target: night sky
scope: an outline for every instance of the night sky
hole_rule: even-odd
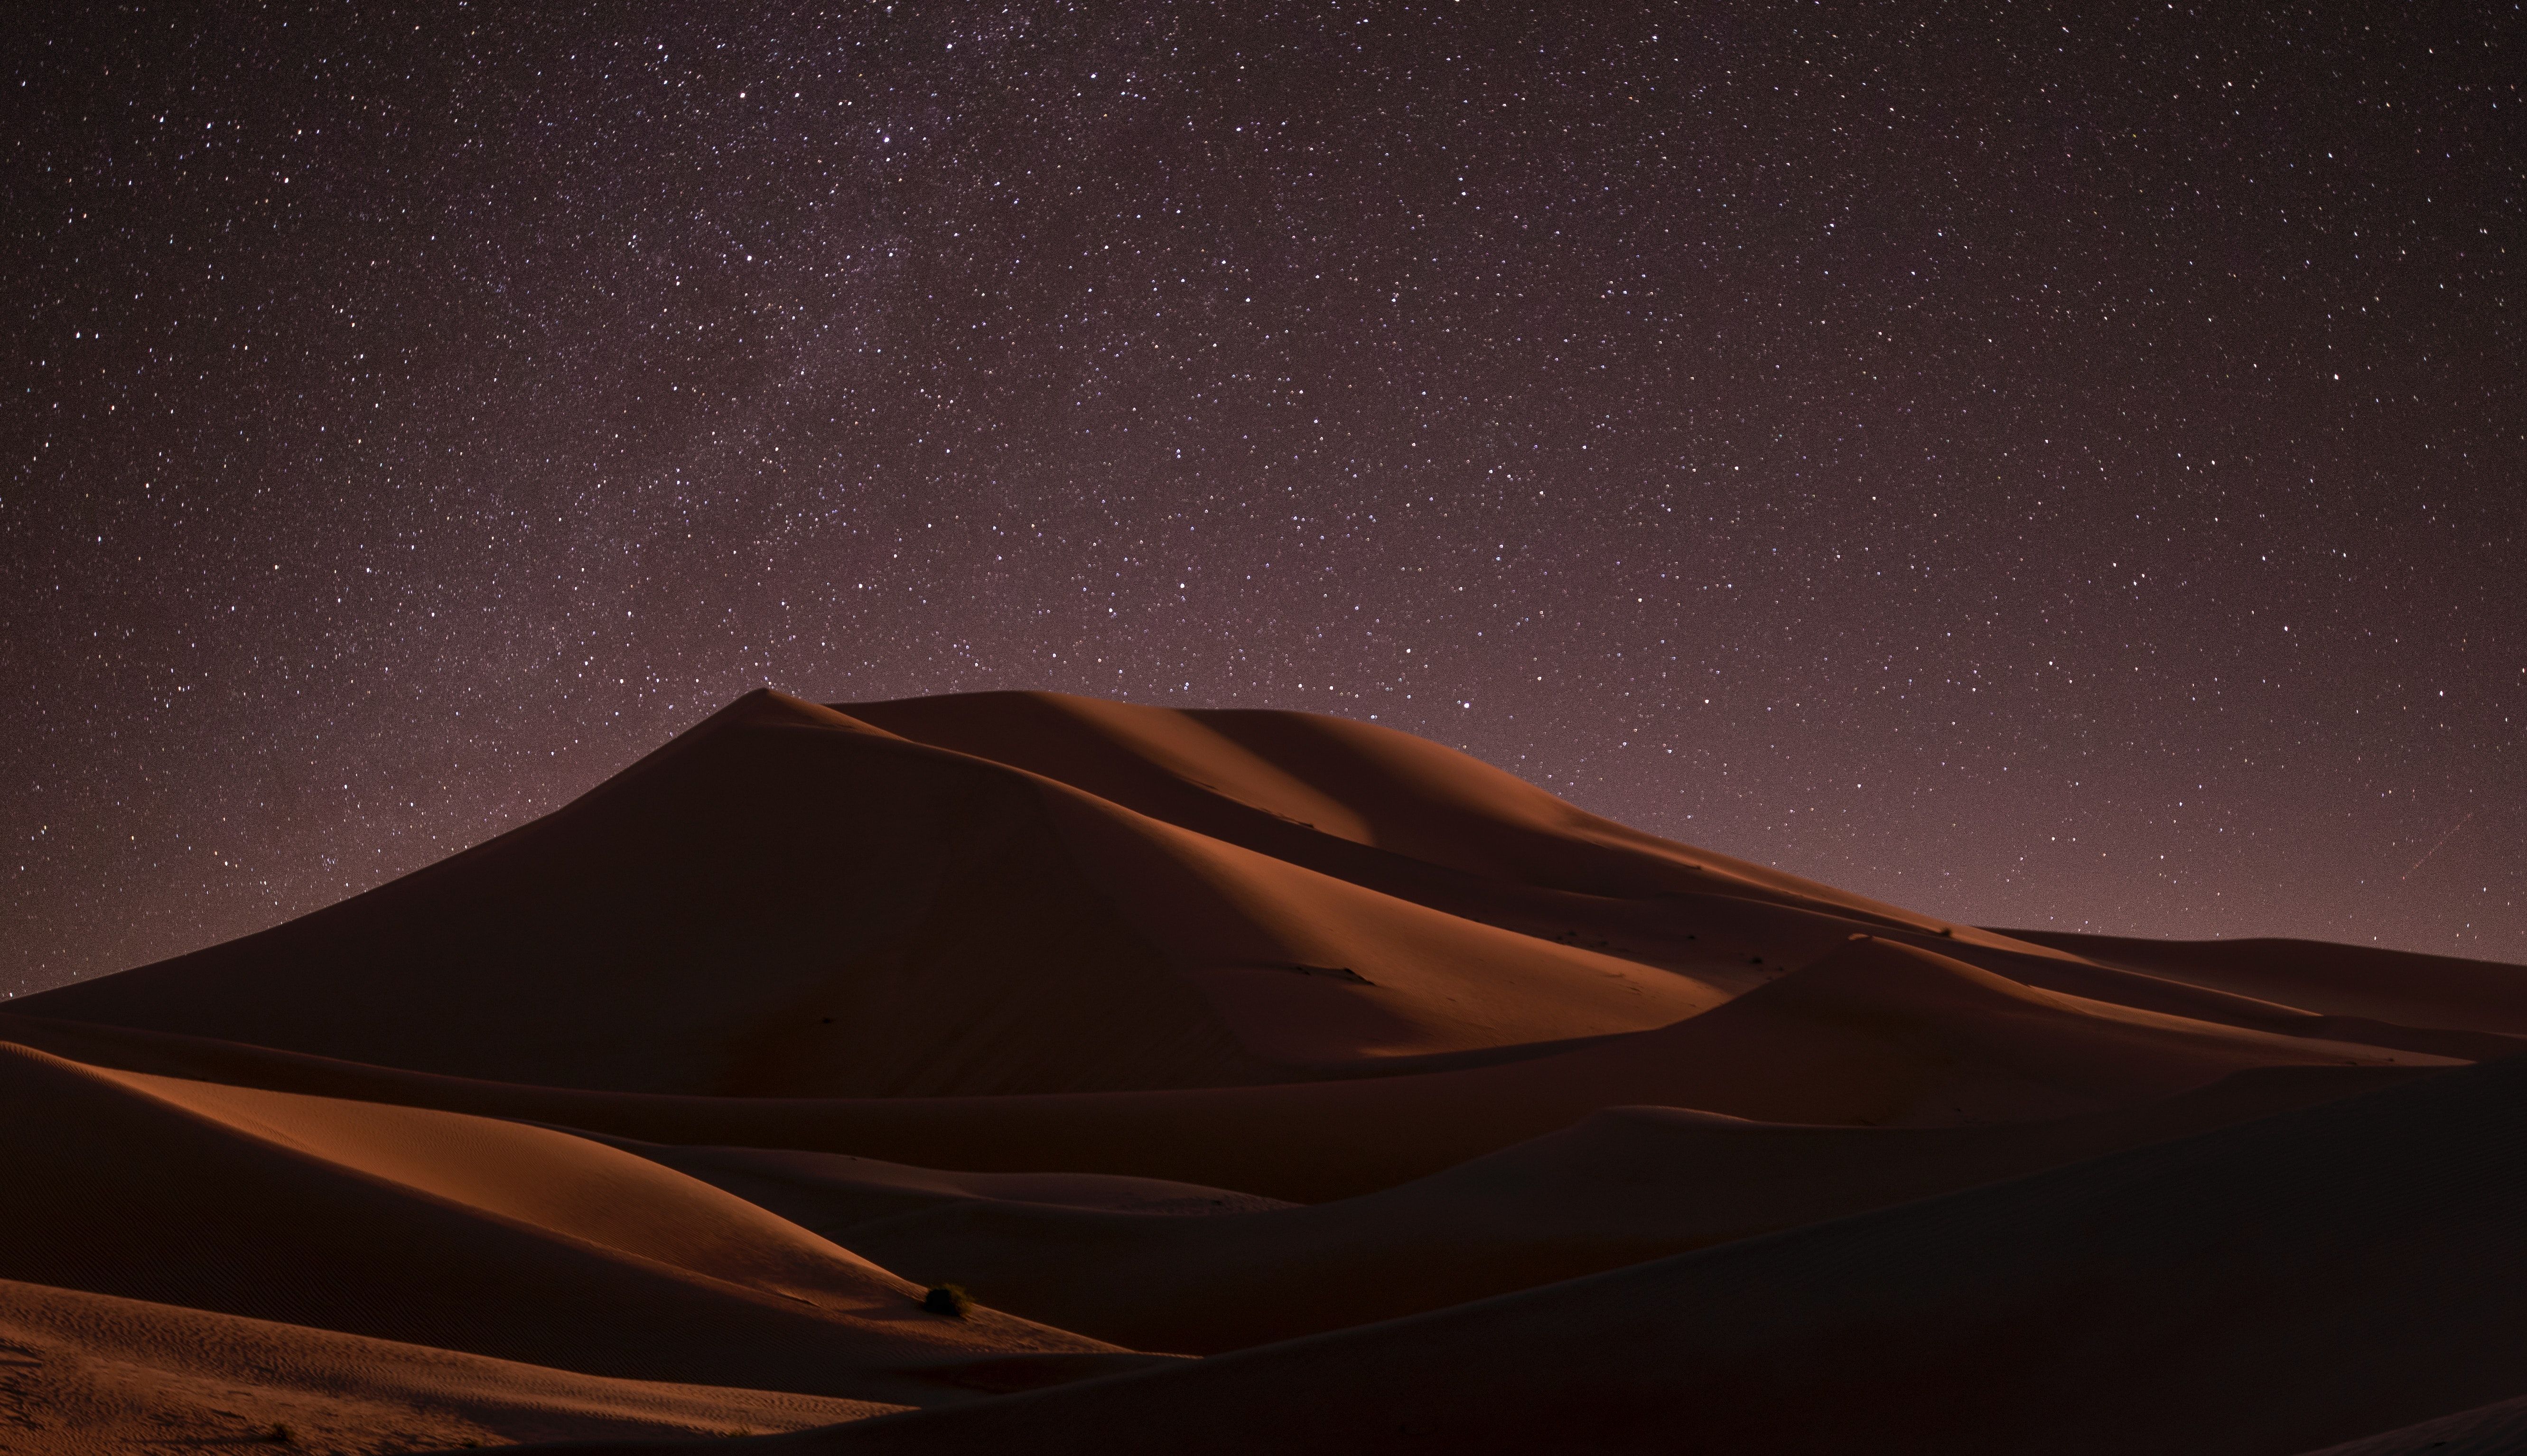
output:
[[[22,13],[7,48],[0,455],[0,986],[25,991],[259,929],[444,856],[561,803],[754,685],[830,701],[1027,686],[1161,703],[1321,709],[1430,735],[1639,826],[1964,920],[2174,936],[2295,934],[2527,962],[2527,386],[2520,280],[2527,21],[2517,7],[1932,6],[875,6],[778,17],[730,6],[228,5]]]

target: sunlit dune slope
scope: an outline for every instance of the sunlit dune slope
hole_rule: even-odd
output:
[[[613,1378],[343,1333],[0,1279],[0,1373],[8,1395],[0,1446],[19,1456],[126,1456],[131,1452],[271,1444],[276,1428],[287,1428],[292,1444],[316,1450],[405,1450],[593,1437],[648,1438],[787,1430],[863,1418],[902,1407],[792,1393]]]
[[[2527,1062],[2478,1066],[2001,1183],[1411,1318],[958,1410],[893,1417],[766,1440],[765,1450],[844,1453],[1182,1450],[1192,1432],[1210,1453],[1306,1450],[1629,1452],[1904,1453],[1984,1456],[2157,1450],[2227,1456],[2302,1451],[2506,1397],[2527,1355],[2527,1262],[2517,1258],[2515,1212],[2527,1199]]]
[[[788,1390],[902,1403],[956,1397],[962,1368],[1015,1359],[1094,1371],[1118,1359],[1110,1346],[986,1311],[959,1322],[920,1311],[920,1288],[753,1205],[646,1160],[559,1131],[420,1109],[336,1101],[104,1070],[0,1044],[0,1158],[15,1187],[0,1207],[0,1276],[430,1345],[606,1376]]]
[[[1860,937],[1826,959],[1705,1014],[1655,1030],[1496,1066],[1377,1078],[1160,1092],[800,1101],[644,1097],[456,1081],[0,1015],[0,1033],[82,1059],[188,1075],[542,1120],[663,1142],[801,1148],[973,1170],[1115,1173],[1164,1178],[1311,1203],[1390,1186],[1558,1128],[1608,1106],[1670,1105],[1772,1121],[1924,1126],[2062,1117],[2152,1100],[2256,1066],[2449,1065],[2446,1059],[2242,1030],[2040,992],[1910,946]]]
[[[2195,1092],[2113,1112],[2051,1121],[1935,1129],[1882,1129],[1775,1124],[1666,1108],[1624,1108],[1382,1192],[1307,1207],[1257,1208],[1252,1197],[1186,1185],[1057,1175],[942,1173],[829,1154],[622,1143],[626,1148],[727,1189],[918,1279],[956,1280],[1003,1309],[1138,1348],[1206,1354],[1409,1315],[2008,1177],[2431,1074],[2425,1068],[2295,1066],[2242,1071]]]

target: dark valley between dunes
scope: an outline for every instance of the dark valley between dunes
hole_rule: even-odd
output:
[[[1603,819],[1462,754],[1388,728],[1307,712],[1170,709],[1053,694],[998,693],[826,705],[762,691],[734,702],[559,810],[385,886],[241,940],[11,1001],[0,1021],[9,1193],[0,1202],[0,1451],[395,1451],[482,1445],[868,1453],[1102,1452],[2490,1453],[2527,1441],[2527,968],[2309,941],[2161,942],[1960,925]]]

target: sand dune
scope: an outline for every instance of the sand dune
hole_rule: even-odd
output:
[[[1495,1054],[1667,1025],[1828,954],[1857,926],[2082,994],[2192,1016],[2221,993],[2084,962],[2067,953],[1914,916],[1613,826],[1470,760],[1387,730],[1296,714],[1186,714],[1016,694],[854,707],[868,720],[767,693],[748,697],[560,811],[432,868],[272,931],[155,966],[25,999],[22,1010],[471,1078],[607,1090],[785,1097],[931,1096],[1237,1085],[1418,1070],[1418,1058]],[[2229,996],[2230,1020],[2258,1029],[2472,1058],[2485,1047]]]
[[[2513,1212],[2527,1196],[2527,1063],[2470,1068],[2002,1183],[1359,1329],[1300,1339],[1142,1375],[768,1439],[763,1449],[850,1453],[1035,1450],[1281,1452],[1295,1449],[1634,1451],[2047,1453],[2165,1450],[2222,1456],[2303,1451],[2502,1397],[2527,1352],[2527,1262],[2517,1258]]]
[[[807,1227],[819,1230],[946,1207],[992,1205],[1103,1216],[1132,1226],[1158,1226],[1180,1218],[1295,1210],[1305,1205],[1228,1190],[1153,1178],[1086,1173],[993,1173],[920,1168],[851,1155],[776,1149],[657,1144],[582,1130],[578,1134],[678,1170]],[[2341,1074],[2365,1083],[2371,1076],[2403,1074],[2394,1071],[2325,1069],[2317,1075]]]
[[[1780,1125],[1666,1108],[1624,1108],[1389,1190],[1315,1206],[1255,1207],[1261,1200],[1188,1185],[1036,1175],[945,1174],[831,1155],[622,1143],[630,1150],[720,1186],[917,1278],[959,1281],[1000,1308],[1137,1348],[1210,1354],[1429,1310],[2014,1176],[2112,1151],[2373,1089],[2424,1072],[2381,1067],[2280,1067],[2242,1072],[2178,1098],[2086,1118],[1972,1128],[1880,1129]]]
[[[565,1124],[660,1142],[800,1148],[972,1170],[1099,1172],[1160,1178],[1310,1203],[1404,1182],[1622,1105],[1670,1105],[1772,1121],[1920,1126],[2061,1117],[2160,1098],[2254,1066],[2449,1065],[2446,1059],[2249,1032],[2038,992],[1931,953],[1863,937],[1826,960],[1705,1014],[1657,1030],[1498,1066],[1379,1078],[1165,1092],[800,1101],[624,1096],[448,1080],[225,1052],[164,1066],[178,1072]],[[112,1058],[113,1035],[0,1021],[0,1031],[84,1059]]]
[[[970,1368],[1017,1359],[1096,1371],[1129,1358],[1103,1344],[989,1312],[954,1321],[922,1312],[920,1288],[754,1206],[657,1165],[559,1131],[418,1109],[354,1103],[106,1071],[21,1048],[0,1045],[0,1092],[11,1108],[0,1141],[19,1191],[0,1207],[0,1277],[419,1343],[603,1376],[770,1388],[906,1404],[955,1398]]]
[[[2527,1061],[2527,970],[2306,943],[2171,944],[1978,930],[1627,829],[1432,743],[1314,714],[1167,710],[1027,693],[829,706],[755,693],[553,813],[428,869],[255,937],[12,1004],[0,1016],[0,1339],[6,1450],[233,1443],[282,1421],[326,1449],[839,1427],[767,1439],[819,1450],[1175,1449],[2295,1452],[2447,1417],[2462,1440],[2497,1440],[2517,1362],[2518,1118]],[[939,1281],[980,1298],[963,1314],[921,1307]]]
[[[2103,965],[2127,967],[2157,976],[2336,1014],[2429,1028],[2448,1028],[2527,1037],[2527,986],[2516,965],[2301,940],[2256,939],[2199,942],[2153,941],[2046,932],[2011,932],[2014,936],[2066,951]]]
[[[1726,989],[1615,957],[1457,917],[1167,825],[1034,775],[889,736],[814,705],[758,693],[562,810],[438,865],[270,932],[157,965],[24,999],[31,1013],[204,1036],[452,1075],[617,1090],[754,1095],[897,1095],[1228,1084],[1342,1072],[1323,1064],[1550,1041],[1655,1026],[1725,1000]]]
[[[20,999],[25,1010],[455,1075],[636,1091],[798,1093],[1000,1090],[1039,1085],[1142,1085],[1264,1076],[1207,1007],[1067,864],[1031,783],[1007,771],[893,739],[807,704],[757,694],[726,709],[561,810],[432,867],[268,932],[103,980]]]
[[[267,1443],[284,1427],[294,1445],[317,1450],[404,1450],[595,1437],[649,1438],[788,1430],[859,1419],[902,1407],[792,1393],[610,1378],[332,1331],[37,1285],[0,1281],[0,1391],[7,1393],[0,1447],[25,1456],[121,1456],[128,1452],[208,1450]]]
[[[2031,987],[2189,1019],[2306,1039],[2342,1041],[2472,1060],[2491,1060],[2527,1053],[2527,1039],[2498,1029],[2507,1022],[2494,1010],[2472,1006],[2460,997],[2439,998],[2417,1024],[2308,1008],[2340,1004],[2324,995],[2277,1000],[2192,978],[2165,975],[2157,969],[2061,957],[2028,957],[2003,948],[1968,945],[1941,949],[1969,962]],[[2369,968],[2382,981],[2399,980],[2414,964],[2438,959],[2380,952]],[[2404,1010],[2421,1010],[2421,997],[2405,1001]]]

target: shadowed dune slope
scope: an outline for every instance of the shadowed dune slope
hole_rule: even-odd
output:
[[[433,1345],[612,1377],[790,1390],[907,1404],[955,1397],[962,1368],[1014,1358],[1097,1371],[1118,1359],[1111,1346],[982,1310],[972,1321],[947,1321],[918,1310],[920,1288],[751,1204],[648,1161],[563,1132],[466,1116],[112,1072],[0,1043],[0,1158],[16,1188],[0,1209],[0,1277]]]
[[[1779,1122],[1926,1126],[2052,1118],[2158,1099],[2248,1067],[2303,1064],[2447,1066],[2449,1060],[2245,1031],[2041,992],[1925,951],[1865,937],[1847,941],[1833,956],[1707,1013],[1657,1030],[1504,1065],[1369,1079],[1163,1092],[800,1101],[622,1096],[442,1079],[3,1015],[0,1032],[79,1059],[171,1073],[559,1123],[658,1142],[796,1148],[983,1171],[1113,1173],[1168,1179],[1308,1203],[1387,1187],[1567,1125],[1604,1107],[1668,1105]]]
[[[401,1450],[580,1438],[645,1438],[789,1430],[865,1418],[902,1407],[792,1393],[610,1378],[409,1344],[77,1291],[0,1280],[0,1389],[7,1393],[0,1447],[20,1456],[122,1456],[130,1452],[232,1447],[270,1441],[275,1427],[288,1427],[294,1444],[318,1450]]]
[[[734,704],[561,809],[444,861],[280,927],[168,962],[20,1000],[21,1009],[454,1075],[620,1090],[701,1093],[996,1091],[1014,1086],[1138,1085],[1259,1075],[1206,1007],[1067,865],[1031,786],[1003,770],[893,740],[813,705],[759,693]]]
[[[1030,773],[895,737],[816,705],[758,692],[560,810],[455,858],[286,925],[183,958],[21,1000],[28,1013],[195,1035],[448,1075],[607,1090],[774,1096],[953,1095],[1239,1084],[1380,1069],[1390,1059],[1543,1043],[1655,1027],[1720,1002],[1734,988],[1459,917],[1155,820]]]
[[[2113,1151],[2379,1088],[2431,1071],[2390,1067],[2271,1067],[2237,1073],[2201,1090],[2128,1110],[2046,1122],[1940,1129],[1863,1129],[1762,1123],[1674,1109],[1624,1108],[1386,1191],[1315,1206],[1261,1208],[1247,1196],[1182,1185],[1070,1176],[944,1174],[833,1155],[621,1143],[625,1148],[720,1186],[919,1280],[955,1280],[999,1308],[1137,1348],[1204,1355],[1409,1315],[2031,1172]]]
[[[958,1410],[918,1413],[765,1440],[764,1449],[850,1453],[1073,1452],[1361,1450],[1445,1452],[2045,1453],[2183,1451],[2198,1456],[2285,1456],[2505,1397],[2527,1353],[2527,1260],[2519,1259],[2516,1211],[2527,1198],[2527,1062],[2472,1067],[2002,1183],[1416,1317]]]
[[[686,1147],[580,1130],[577,1134],[671,1167],[815,1231],[939,1209],[971,1205],[1034,1209],[1100,1218],[1136,1227],[1160,1227],[1182,1218],[1295,1210],[1306,1206],[1230,1190],[1152,1178],[1109,1174],[979,1172],[923,1168],[844,1154],[744,1147]],[[2408,1074],[2398,1069],[2320,1069],[2359,1081]]]

